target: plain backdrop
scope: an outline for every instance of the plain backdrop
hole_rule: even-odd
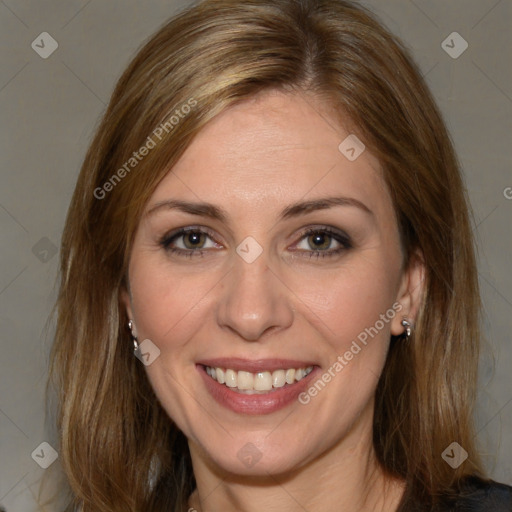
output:
[[[38,463],[50,461],[51,449],[44,442],[57,449],[52,417],[45,418],[44,391],[53,324],[46,325],[55,299],[55,284],[60,240],[66,212],[85,151],[118,77],[136,50],[162,23],[188,2],[153,0],[0,0],[0,32],[1,46],[0,107],[2,112],[0,214],[1,239],[0,272],[0,388],[0,503],[10,512],[30,512],[38,510],[35,497],[43,470]],[[512,485],[512,346],[510,340],[512,309],[511,235],[512,215],[512,67],[509,62],[512,51],[512,0],[374,0],[365,2],[411,50],[443,112],[461,161],[474,213],[474,230],[478,245],[479,273],[484,305],[484,350],[482,356],[477,426],[485,460],[492,478]],[[31,45],[46,37],[45,52],[54,44],[43,32],[47,32],[59,46],[47,59]],[[443,49],[443,40],[451,47],[450,53]],[[454,57],[468,42],[463,54]]]

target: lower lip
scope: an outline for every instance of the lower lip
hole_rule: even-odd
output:
[[[318,367],[314,367],[312,371],[298,382],[275,389],[264,394],[253,394],[251,395],[237,392],[223,384],[219,383],[208,375],[204,366],[197,365],[198,370],[204,381],[207,389],[215,400],[221,405],[237,413],[256,415],[268,414],[284,408],[294,402],[298,401],[298,395],[307,389],[311,380],[317,372]]]

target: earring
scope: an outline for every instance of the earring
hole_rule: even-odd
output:
[[[404,318],[401,322],[401,324],[404,328],[405,339],[407,342],[410,338],[412,333],[412,326],[410,322]]]
[[[137,352],[139,349],[138,339],[136,335],[133,334],[133,325],[134,325],[132,320],[129,320],[128,325],[129,330],[130,330],[134,345],[134,352]]]

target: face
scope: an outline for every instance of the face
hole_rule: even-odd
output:
[[[135,236],[129,268],[130,291],[123,294],[129,317],[133,319],[139,341],[150,339],[150,348],[161,352],[145,369],[160,402],[174,422],[187,435],[193,459],[235,474],[260,474],[290,471],[340,450],[370,441],[374,392],[386,358],[390,334],[402,334],[401,320],[411,314],[411,272],[404,269],[396,218],[378,161],[366,150],[350,161],[337,146],[350,134],[323,104],[311,97],[273,92],[268,92],[225,111],[203,129],[151,196]]]

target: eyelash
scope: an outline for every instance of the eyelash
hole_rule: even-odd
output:
[[[169,253],[191,258],[191,257],[198,256],[202,257],[206,251],[205,249],[186,250],[170,247],[171,243],[183,236],[190,233],[200,233],[206,235],[213,240],[214,236],[213,232],[205,228],[190,226],[192,227],[182,228],[173,233],[167,234],[160,240],[160,245]]]
[[[340,244],[339,248],[332,250],[316,250],[308,251],[295,249],[292,251],[308,253],[310,258],[316,257],[317,258],[333,257],[338,255],[347,250],[351,249],[353,246],[349,236],[342,232],[338,232],[327,226],[309,228],[301,233],[299,240],[296,245],[304,239],[312,235],[319,234],[324,234]],[[173,247],[169,247],[172,243],[181,237],[190,233],[198,233],[207,235],[210,239],[214,240],[214,233],[206,228],[200,227],[189,227],[182,228],[175,232],[163,236],[159,243],[167,252],[190,258],[196,256],[203,257],[205,252],[209,249],[193,249],[185,250]]]
[[[304,251],[303,252],[309,253],[309,258],[317,257],[316,258],[334,257],[352,248],[353,246],[349,236],[342,232],[337,231],[327,226],[321,226],[323,227],[308,228],[300,234],[299,242],[312,235],[319,234],[323,234],[340,244],[340,247],[336,249]]]

